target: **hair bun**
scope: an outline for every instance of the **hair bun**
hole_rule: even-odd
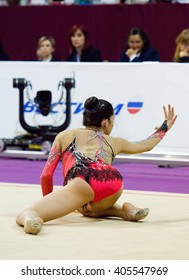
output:
[[[89,98],[85,101],[84,106],[87,110],[91,110],[97,107],[97,106],[99,102],[98,98],[93,96]]]

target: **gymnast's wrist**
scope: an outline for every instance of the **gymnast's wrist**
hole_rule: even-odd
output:
[[[156,132],[162,131],[167,132],[168,131],[167,120],[165,120],[158,130]]]
[[[158,130],[152,135],[156,137],[163,139],[162,138],[164,137],[168,130],[167,121],[165,120]]]

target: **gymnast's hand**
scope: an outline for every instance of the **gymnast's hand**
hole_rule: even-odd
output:
[[[177,118],[177,114],[176,116],[174,112],[174,107],[173,107],[169,104],[167,108],[165,107],[167,106],[163,106],[164,113],[165,119],[164,124],[163,122],[162,126],[159,126],[155,127],[155,131],[156,129],[157,131],[164,127],[165,127],[166,124],[166,131],[170,130],[173,125],[175,122]]]
[[[167,109],[164,105],[163,108],[164,112],[165,120],[167,124],[167,130],[170,130],[171,128],[174,124],[177,118],[177,114],[176,116],[174,112],[174,107],[172,107],[169,103],[168,107]]]

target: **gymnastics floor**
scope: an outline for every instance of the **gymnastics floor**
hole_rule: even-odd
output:
[[[41,197],[41,191],[39,183],[39,177],[45,162],[43,161],[33,161],[13,159],[4,159],[0,158],[0,226],[1,230],[0,239],[1,246],[0,255],[0,260],[120,260],[189,260],[189,167],[161,168],[155,165],[141,164],[115,164],[123,175],[126,189],[119,201],[121,203],[128,201],[140,207],[150,207],[150,214],[144,221],[138,222],[128,222],[114,218],[100,219],[95,219],[84,217],[78,213],[74,212],[64,217],[49,222],[44,225],[38,236],[25,234],[22,227],[18,227],[15,222],[16,216],[27,206]],[[55,187],[55,191],[59,191],[62,185],[61,166],[58,166],[54,176]]]

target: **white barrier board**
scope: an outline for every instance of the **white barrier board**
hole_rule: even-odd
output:
[[[189,93],[188,80],[189,64],[167,63],[95,63],[39,62],[0,62],[1,79],[0,86],[0,102],[1,106],[0,115],[0,138],[10,138],[25,132],[22,128],[19,122],[19,90],[13,87],[13,78],[23,78],[31,82],[33,88],[29,92],[30,99],[34,98],[38,90],[50,90],[52,93],[52,102],[58,102],[60,95],[60,90],[57,89],[60,81],[75,76],[76,87],[71,90],[72,110],[71,122],[69,128],[81,127],[82,123],[83,103],[90,96],[106,99],[112,103],[116,114],[115,126],[111,135],[122,137],[134,141],[145,139],[154,132],[154,128],[162,124],[164,117],[162,106],[170,103],[174,106],[178,119],[171,131],[166,136],[156,149],[157,151],[189,152],[189,127],[187,123],[189,118]],[[36,108],[28,102],[27,95],[24,90],[25,117],[28,123],[33,126],[47,124],[60,125],[62,116],[65,117],[65,113],[57,106],[48,117],[43,117],[36,113]]]

